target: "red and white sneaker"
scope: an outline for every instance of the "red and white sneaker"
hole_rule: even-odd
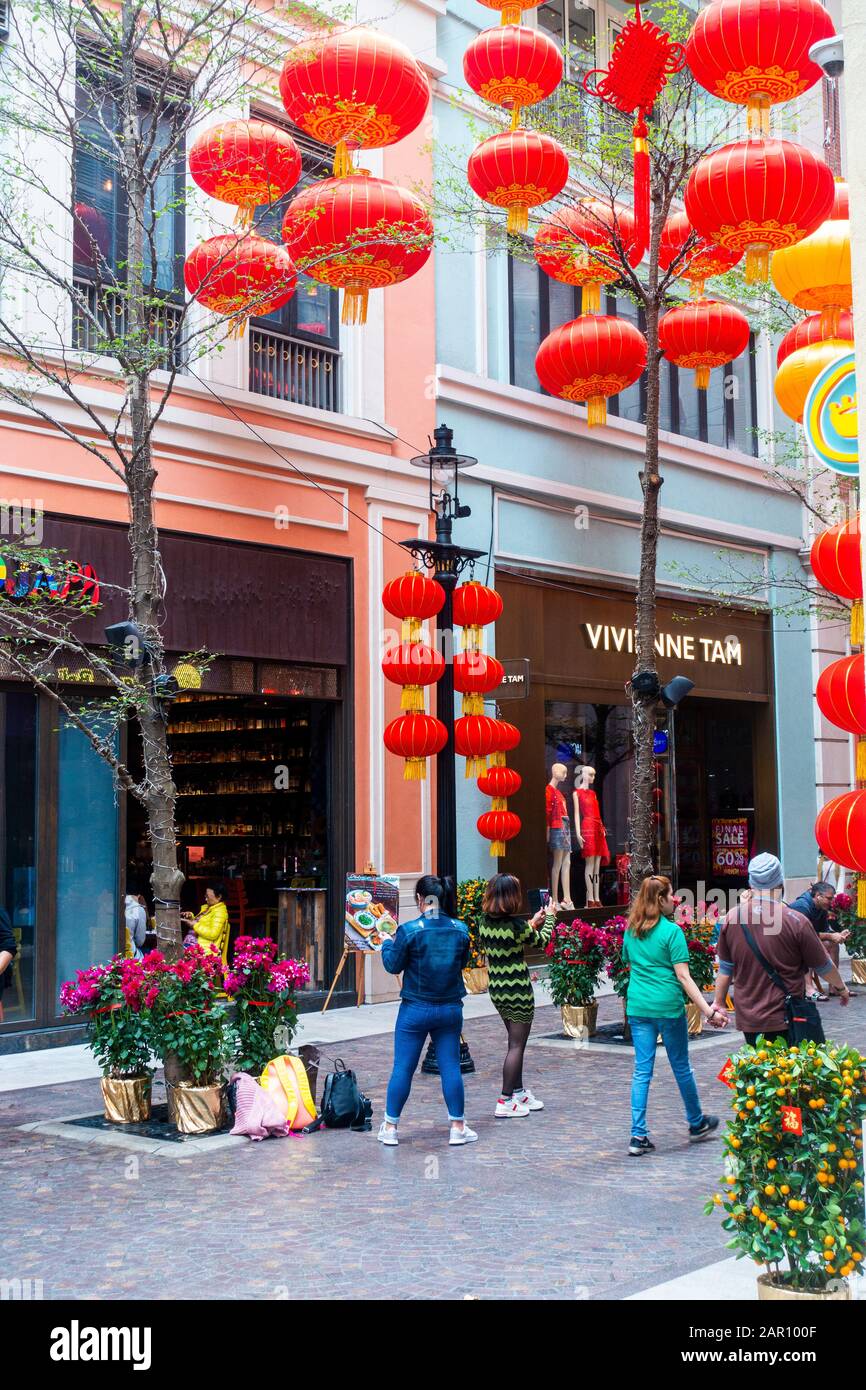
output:
[[[529,1115],[529,1106],[519,1101],[513,1097],[503,1097],[501,1096],[495,1108],[495,1117],[521,1117]]]
[[[535,1097],[531,1090],[526,1088],[521,1092],[516,1092],[515,1097],[520,1104],[526,1105],[531,1112],[536,1112],[544,1109],[544,1103],[539,1099]]]

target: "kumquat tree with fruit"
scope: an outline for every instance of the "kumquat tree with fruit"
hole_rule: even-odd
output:
[[[728,1247],[767,1268],[770,1283],[798,1291],[824,1291],[834,1281],[861,1272],[866,1249],[862,1124],[866,1109],[866,1059],[854,1048],[829,1042],[789,1047],[781,1040],[756,1049],[746,1047],[727,1065],[727,1080],[732,1089],[732,1115],[726,1137],[726,1171],[722,1179],[723,1191],[708,1202],[705,1211],[724,1210],[723,1228],[731,1233]]]

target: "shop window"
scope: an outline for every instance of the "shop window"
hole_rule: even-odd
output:
[[[596,16],[593,8],[574,0],[548,0],[537,9],[537,26],[550,35],[562,49],[565,60],[565,78],[578,83],[585,72],[595,65],[595,34]]]
[[[62,982],[92,963],[110,959],[117,947],[119,927],[117,886],[118,876],[118,805],[110,766],[96,754],[85,734],[61,715],[59,724],[56,865],[56,961],[55,1000]],[[98,730],[108,735],[108,728]]]
[[[0,693],[0,903],[8,913],[17,945],[17,955],[0,982],[0,1004],[4,1023],[18,1023],[34,1017],[37,939],[37,807],[38,727],[37,698],[28,691]]]
[[[713,372],[708,392],[698,392],[691,370],[682,371],[663,359],[660,374],[659,424],[664,431],[757,456],[755,338],[752,333],[747,351],[735,362]],[[580,291],[552,280],[531,261],[509,258],[511,384],[541,392],[533,363],[540,343],[554,327],[580,314]],[[646,417],[646,376],[609,400],[609,415],[642,423]],[[643,331],[645,317],[628,292],[611,290],[605,295],[605,313],[627,318]]]
[[[85,42],[78,47],[76,76],[77,126],[73,156],[74,172],[73,273],[78,293],[101,324],[97,330],[87,314],[75,315],[74,346],[98,351],[102,339],[124,331],[126,310],[124,299],[129,219],[128,197],[117,158],[122,125],[111,60],[97,45]],[[153,286],[167,304],[183,297],[184,221],[182,206],[185,171],[184,145],[165,157],[176,135],[172,104],[175,99],[178,118],[184,113],[182,87],[159,99],[159,110],[155,110],[154,72],[140,64],[139,111],[142,140],[152,139],[151,161],[166,160],[152,186],[147,207],[143,271],[144,284]],[[168,342],[176,317],[168,306],[164,315],[155,315],[154,332]]]

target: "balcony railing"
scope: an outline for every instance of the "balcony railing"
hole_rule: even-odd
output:
[[[252,328],[250,336],[249,388],[251,392],[320,409],[339,412],[341,408],[340,352],[329,346],[308,343],[260,328]]]
[[[73,282],[76,296],[73,311],[73,347],[79,350],[109,356],[115,355],[112,351],[112,342],[129,336],[129,309],[127,296],[123,291],[100,287],[84,277],[75,277]],[[157,350],[157,365],[168,365],[170,358],[175,366],[180,366],[180,349],[177,342],[177,332],[183,307],[166,300],[150,308],[149,325],[152,340]]]

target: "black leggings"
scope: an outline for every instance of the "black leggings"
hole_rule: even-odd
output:
[[[523,1062],[525,1050],[533,1021],[523,1022],[504,1020],[508,1038],[508,1049],[503,1068],[503,1077],[502,1094],[508,1096],[523,1086]]]

